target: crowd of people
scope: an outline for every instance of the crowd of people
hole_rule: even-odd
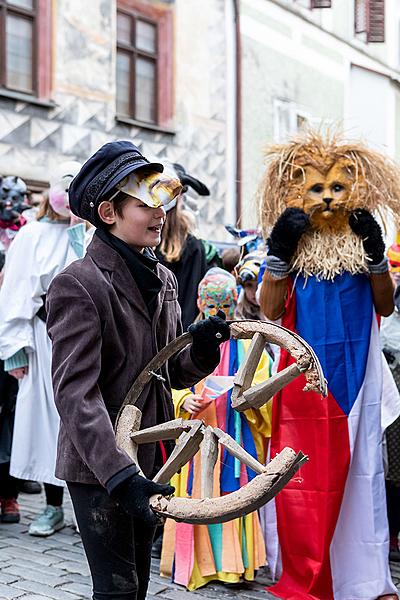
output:
[[[0,293],[0,477],[1,523],[19,522],[18,491],[44,488],[43,513],[30,524],[29,535],[47,537],[64,527],[63,496],[67,485],[93,580],[93,598],[146,598],[151,555],[160,557],[161,574],[192,591],[214,580],[235,586],[252,579],[264,565],[278,581],[273,591],[280,599],[369,600],[398,598],[389,573],[389,558],[400,563],[400,395],[400,239],[386,252],[381,230],[371,213],[374,207],[354,204],[343,219],[350,168],[336,148],[330,163],[323,143],[314,137],[312,153],[306,145],[289,148],[291,158],[279,163],[284,202],[278,209],[268,194],[278,195],[273,165],[262,184],[268,224],[264,231],[228,229],[234,238],[222,246],[198,236],[198,206],[211,194],[206,185],[178,163],[148,161],[131,141],[117,141],[106,144],[84,163],[66,162],[53,171],[39,207],[31,205],[25,183],[17,176],[4,177],[0,184],[0,238],[3,263]],[[167,363],[148,385],[138,401],[144,428],[177,418],[198,419],[229,434],[253,457],[264,465],[287,444],[310,455],[310,467],[274,501],[259,511],[223,524],[193,525],[167,520],[164,526],[148,506],[153,494],[201,498],[201,456],[199,452],[167,485],[151,481],[173,449],[174,441],[141,446],[137,464],[116,444],[114,426],[118,411],[135,378],[156,353],[188,329],[193,342]],[[243,361],[251,341],[231,339],[227,320],[272,320],[300,334],[315,348],[328,380],[329,394],[326,402],[303,391],[300,377],[262,407],[237,413],[230,404],[233,380]],[[222,450],[214,470],[213,496],[222,496],[237,490],[253,479],[256,473]],[[266,344],[252,383],[262,382],[290,364],[290,357],[274,345]],[[336,256],[320,256],[317,246],[307,246],[309,231],[336,233],[332,221],[340,213],[336,251],[356,262],[342,265]],[[346,235],[358,250],[352,254],[343,239]],[[353,552],[355,568],[345,563]],[[369,186],[364,165],[362,186]],[[292,166],[299,159],[301,174]],[[385,480],[386,499],[379,484]],[[358,523],[353,511],[363,515]]]

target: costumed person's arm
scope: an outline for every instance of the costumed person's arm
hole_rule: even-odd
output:
[[[184,405],[186,399],[192,395],[192,391],[187,388],[182,390],[178,390],[172,389],[172,397],[174,405],[175,417],[180,418],[190,419],[190,414],[185,410]]]
[[[362,238],[364,249],[368,259],[368,267],[370,275],[374,306],[376,311],[379,315],[387,317],[394,311],[394,285],[389,272],[389,265],[387,257],[385,255],[385,245],[382,234],[381,228],[372,215],[366,209],[357,209],[349,216],[349,223],[354,233]]]
[[[89,293],[73,275],[65,273],[55,278],[50,287],[47,298],[47,327],[53,350],[52,359],[52,373],[55,402],[63,424],[79,455],[95,476],[111,495],[117,499],[128,513],[152,526],[157,524],[157,518],[149,506],[149,497],[158,493],[165,495],[171,494],[174,490],[171,486],[156,484],[139,475],[138,468],[127,454],[117,446],[114,430],[98,384],[101,371],[101,322],[95,305]]]
[[[296,250],[301,237],[310,225],[309,218],[303,210],[296,208],[287,208],[278,219],[271,232],[268,242],[268,251],[266,261],[266,268],[263,276],[259,300],[262,311],[267,318],[271,320],[276,320],[281,317],[285,310],[286,297],[288,288],[288,278],[290,267],[290,263]]]
[[[28,363],[28,353],[36,351],[33,330],[33,318],[43,304],[42,295],[45,289],[46,277],[42,271],[44,266],[38,251],[40,239],[35,228],[25,226],[30,229],[21,229],[18,233],[8,251],[4,271],[4,278],[0,293],[0,358],[5,361],[5,370],[10,371],[26,367]]]

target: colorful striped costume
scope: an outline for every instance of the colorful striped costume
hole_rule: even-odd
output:
[[[265,547],[257,513],[251,513],[245,517],[228,523],[201,526],[167,521],[165,526],[163,548],[161,563],[161,575],[172,576],[174,582],[186,586],[189,590],[193,590],[213,580],[229,583],[237,583],[242,577],[247,580],[253,580],[255,571],[266,564]],[[270,406],[266,405],[259,410],[249,409],[243,415],[232,409],[230,403],[230,391],[213,401],[196,416],[209,425],[218,427],[227,432],[249,452],[261,462],[265,462],[267,441],[270,436]],[[237,490],[254,477],[255,473],[225,451],[221,451],[214,473],[214,496],[219,496]],[[181,496],[200,497],[201,473],[201,458],[199,452],[190,464],[185,466],[179,475],[175,476],[171,482],[176,488],[176,495]],[[212,375],[222,376],[235,375],[249,346],[249,340],[231,340],[221,345],[221,362]],[[271,360],[268,354],[264,352],[255,375],[254,383],[259,383],[270,376]],[[174,392],[176,415],[190,418],[181,409],[185,398],[192,391]],[[195,393],[199,394],[203,393],[205,381],[201,381],[195,388]]]

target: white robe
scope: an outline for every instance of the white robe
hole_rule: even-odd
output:
[[[35,221],[24,226],[18,233],[10,247],[6,257],[4,281],[0,291],[0,358],[6,360],[23,348],[27,352],[29,372],[20,382],[16,406],[10,473],[17,478],[34,480],[57,485],[64,485],[55,476],[56,449],[59,425],[59,418],[54,402],[51,377],[51,343],[47,335],[45,324],[35,315],[43,303],[41,296],[45,294],[53,278],[73,261],[78,258],[70,243],[67,231],[68,225],[51,222]]]

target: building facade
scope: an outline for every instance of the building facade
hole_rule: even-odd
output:
[[[227,21],[226,0],[209,0],[205,3],[194,0],[91,0],[84,3],[79,0],[0,0],[0,30],[6,33],[0,40],[0,174],[16,174],[29,181],[32,190],[47,186],[53,166],[63,161],[75,159],[83,162],[105,142],[118,138],[129,139],[138,145],[146,156],[160,156],[181,164],[209,187],[212,196],[199,202],[201,234],[214,240],[225,236],[223,223],[235,221],[235,198],[229,191],[235,178],[233,171],[235,167],[230,140],[234,135],[228,101],[231,52],[227,45],[231,23]]]
[[[82,162],[104,143],[117,138],[131,139],[149,156],[157,155],[181,164],[210,187],[211,198],[199,201],[199,227],[201,236],[215,240],[227,239],[224,223],[253,227],[257,222],[255,194],[263,168],[263,147],[272,142],[284,141],[304,126],[341,126],[350,137],[359,137],[400,159],[400,4],[399,0],[183,0],[90,0],[84,4],[79,0],[0,0],[0,63],[0,175],[16,174],[28,180],[32,190],[46,187],[54,164],[74,158]]]
[[[395,158],[400,159],[399,137],[400,133],[400,49],[399,42],[400,20],[400,3],[396,0],[240,0],[240,18],[242,69],[242,119],[242,191],[243,223],[248,224],[254,222],[256,188],[263,169],[263,149],[268,143],[285,141],[307,124],[317,127],[341,127],[347,136],[361,138]]]

